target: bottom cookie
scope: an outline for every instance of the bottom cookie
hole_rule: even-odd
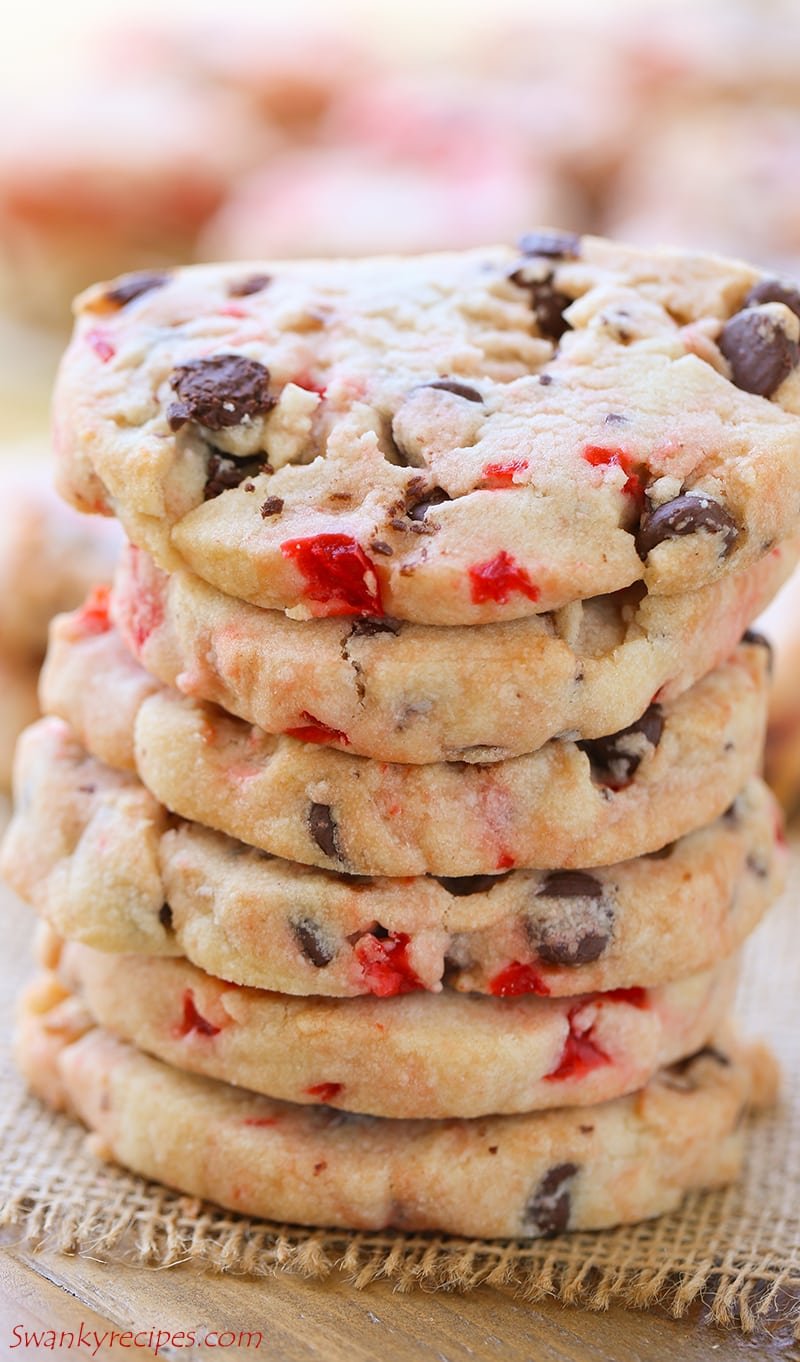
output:
[[[675,1209],[689,1190],[722,1185],[738,1176],[742,1159],[741,1113],[774,1097],[776,1065],[763,1047],[744,1047],[726,1035],[691,1058],[659,1072],[641,1092],[588,1109],[467,1120],[411,1121],[349,1115],[326,1107],[307,1108],[270,1100],[220,1082],[179,1072],[104,1033],[53,975],[44,974],[23,997],[17,1041],[18,1062],[31,1088],[53,1107],[75,1113],[92,1131],[95,1152],[147,1177],[236,1211],[276,1221],[360,1229],[436,1230],[478,1238],[549,1236],[570,1229],[597,1229],[644,1219]]]

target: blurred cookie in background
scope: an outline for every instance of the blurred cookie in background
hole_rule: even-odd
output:
[[[5,125],[15,132],[0,145],[0,308],[22,317],[68,329],[72,296],[93,281],[126,271],[156,268],[191,258],[198,231],[214,212],[240,173],[266,155],[275,138],[246,115],[240,105],[220,92],[195,92],[173,85],[99,83],[88,78],[74,81],[66,90],[6,100],[1,110]]]
[[[564,182],[586,197],[590,214],[587,230],[597,230],[601,220],[598,208],[605,196],[608,177],[618,168],[636,135],[641,102],[621,37],[628,27],[604,4],[585,10],[555,14],[543,7],[516,20],[497,23],[483,32],[474,46],[470,64],[473,71],[493,80],[502,91],[508,119],[522,122],[530,142]]]
[[[719,253],[740,256],[800,277],[800,197],[796,191],[800,173],[800,108],[731,103],[695,108],[646,126],[619,176],[609,209],[609,231],[635,243],[667,242],[678,247],[714,250]]]
[[[346,256],[462,249],[516,238],[532,222],[556,223],[580,230],[584,216],[582,202],[532,139],[522,103],[512,111],[507,93],[492,83],[428,77],[395,76],[354,87],[328,115],[315,148],[295,150],[273,160],[240,184],[201,238],[200,259],[296,256]]]
[[[179,81],[200,93],[224,92],[239,99],[247,111],[293,137],[309,138],[335,101],[376,66],[376,56],[356,38],[353,23],[312,22],[311,18],[283,19],[260,18],[235,9],[218,17],[194,15],[190,22],[137,24],[109,30],[104,44],[111,55],[123,62],[126,70]]]
[[[796,813],[800,807],[800,572],[796,572],[757,623],[756,627],[768,637],[774,648],[774,667],[766,748],[765,775],[787,812]]]
[[[651,110],[655,101],[684,108],[687,100],[721,99],[746,102],[759,99],[797,106],[800,102],[797,68],[800,55],[800,13],[792,0],[697,0],[676,5],[675,0],[657,0],[653,3],[627,6],[611,21],[617,50],[622,53],[630,79],[643,101]]]
[[[3,471],[0,475],[0,502],[5,510],[0,525],[0,786],[9,786],[14,746],[18,733],[38,716],[37,688],[38,673],[46,649],[48,628],[52,615],[76,607],[94,585],[109,583],[123,538],[116,522],[98,517],[87,517],[73,510],[56,495],[45,460],[37,468],[21,473]]]

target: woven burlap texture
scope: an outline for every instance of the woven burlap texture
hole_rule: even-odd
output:
[[[748,1168],[741,1185],[721,1192],[689,1197],[681,1213],[629,1228],[528,1243],[467,1241],[444,1236],[320,1231],[255,1222],[200,1204],[96,1161],[86,1149],[81,1129],[27,1097],[11,1063],[7,1045],[13,996],[30,971],[30,914],[5,894],[2,901],[7,949],[0,985],[3,1014],[3,1051],[0,1069],[0,1223],[5,1238],[114,1261],[162,1267],[189,1259],[218,1270],[259,1275],[283,1269],[318,1277],[339,1269],[361,1288],[379,1276],[401,1287],[472,1289],[482,1283],[512,1285],[531,1301],[548,1296],[598,1309],[614,1301],[633,1308],[657,1304],[680,1316],[700,1296],[716,1321],[755,1330],[763,1317],[791,1321],[800,1337],[800,946],[796,928],[800,891],[800,840],[794,846],[790,889],[748,947],[739,1011],[747,1032],[768,1036],[785,1068],[781,1107],[751,1122]]]

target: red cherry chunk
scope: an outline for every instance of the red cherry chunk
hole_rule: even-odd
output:
[[[522,459],[499,463],[488,463],[483,470],[483,478],[494,488],[513,487],[515,475],[524,471],[529,465],[527,460]]]
[[[420,990],[425,988],[413,969],[408,958],[408,948],[411,937],[404,933],[390,933],[382,939],[371,933],[367,933],[359,939],[354,948],[354,953],[362,969],[362,975],[370,993],[379,997],[388,997]]]
[[[627,475],[627,479],[622,489],[624,493],[638,499],[642,497],[643,491],[641,481],[638,475],[634,470],[634,462],[630,455],[620,449],[589,445],[583,449],[583,458],[593,467],[613,466],[621,468]]]
[[[320,1102],[327,1103],[333,1100],[343,1089],[344,1085],[336,1082],[322,1082],[306,1089],[307,1094],[319,1098]]]
[[[286,735],[302,741],[321,744],[337,742],[348,746],[350,741],[345,732],[332,728],[318,720],[307,711],[302,711],[300,717],[305,721],[303,725],[286,730]]]
[[[245,1118],[242,1122],[243,1125],[253,1127],[270,1127],[276,1125],[279,1119],[276,1115],[272,1117],[251,1117]]]
[[[86,341],[98,356],[102,363],[107,363],[115,356],[116,350],[105,332],[96,328],[86,332]]]
[[[281,552],[285,558],[294,561],[305,581],[308,598],[327,607],[314,613],[327,616],[360,615],[380,616],[384,613],[381,600],[380,587],[373,565],[355,539],[348,535],[332,533],[283,542]]]
[[[109,631],[111,627],[111,623],[109,615],[110,589],[108,585],[96,585],[91,590],[86,600],[74,617],[74,625],[76,632],[83,636],[94,635],[99,635]]]
[[[195,1004],[192,989],[186,989],[183,996],[183,1012],[182,1023],[177,1029],[177,1034],[182,1037],[194,1033],[209,1037],[215,1036],[220,1033],[221,1028],[213,1024],[200,1013]]]
[[[471,596],[473,603],[479,604],[491,601],[505,604],[513,592],[519,592],[535,603],[540,597],[540,590],[531,580],[526,570],[505,550],[501,550],[494,558],[483,563],[473,565],[468,569],[471,586]]]
[[[568,1014],[569,1030],[559,1062],[555,1069],[545,1076],[546,1081],[559,1081],[571,1078],[578,1078],[598,1067],[610,1062],[610,1058],[593,1039],[593,1025],[583,1031],[577,1028],[577,1018],[586,1005],[582,1003],[571,1009]]]
[[[530,964],[514,961],[492,978],[489,985],[489,990],[492,995],[500,997],[511,997],[529,994],[536,994],[540,996],[548,996],[551,990]]]

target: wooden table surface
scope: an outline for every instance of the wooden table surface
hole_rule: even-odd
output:
[[[7,1246],[0,1253],[0,1357],[2,1361],[86,1357],[90,1351],[11,1347],[15,1325],[31,1331],[61,1330],[106,1332],[115,1329],[181,1331],[196,1330],[198,1339],[207,1331],[255,1334],[253,1344],[224,1348],[226,1358],[260,1358],[275,1362],[424,1362],[611,1362],[729,1362],[747,1358],[773,1362],[797,1362],[800,1350],[786,1331],[749,1340],[737,1332],[717,1330],[703,1320],[701,1309],[679,1322],[651,1312],[610,1311],[601,1315],[549,1303],[534,1306],[501,1291],[484,1288],[463,1295],[446,1292],[397,1294],[388,1283],[376,1283],[358,1293],[337,1274],[319,1283],[284,1274],[256,1281],[208,1274],[188,1265],[162,1270],[108,1266],[94,1260]],[[209,1359],[221,1354],[221,1348],[184,1346],[161,1347],[160,1358]],[[155,1349],[104,1347],[95,1355],[105,1361],[155,1358]]]

